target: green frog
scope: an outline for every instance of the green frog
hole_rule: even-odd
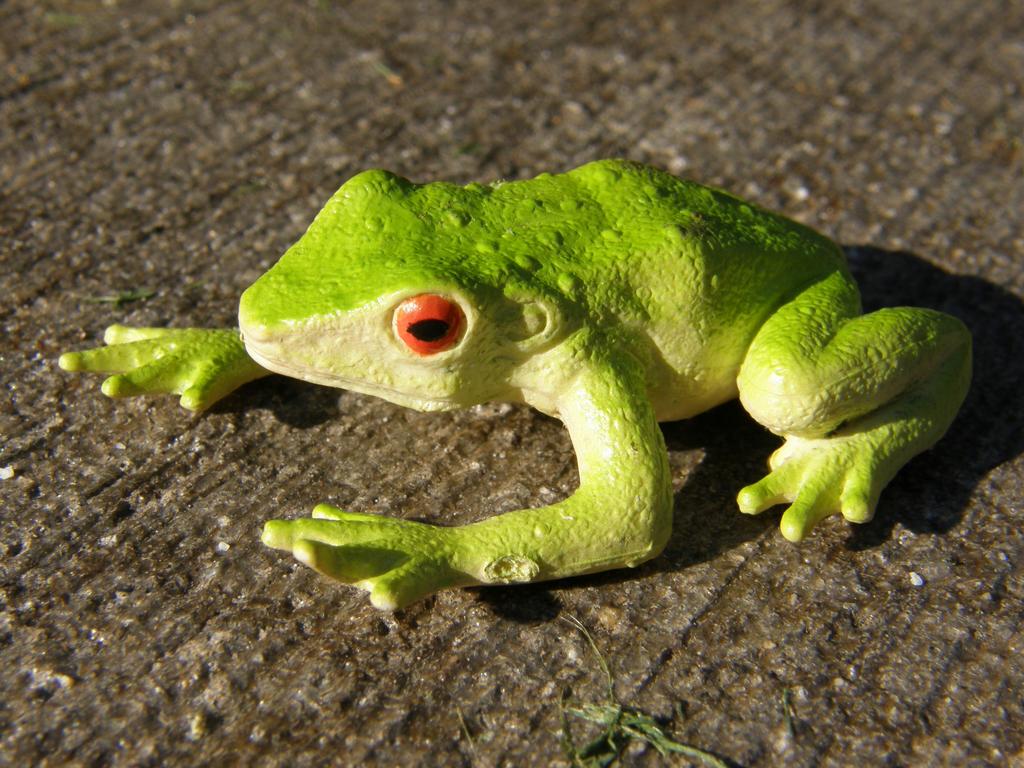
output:
[[[883,488],[905,462],[937,441],[947,429],[969,389],[971,336],[958,319],[925,308],[892,308],[864,314],[841,248],[822,234],[720,191],[632,162],[604,159],[561,174],[487,184],[414,183],[384,170],[365,171],[349,179],[328,201],[301,238],[241,296],[238,329],[174,329],[110,327],[103,347],[61,356],[63,369],[112,372],[101,389],[111,397],[161,392],[179,394],[184,408],[202,410],[237,387],[271,372],[376,396],[420,411],[445,411],[493,401],[524,402],[564,422],[576,453],[581,484],[570,497],[549,506],[508,512],[465,525],[446,527],[318,505],[310,517],[266,522],[261,539],[330,577],[364,589],[379,609],[397,609],[441,589],[469,585],[523,583],[634,566],[658,555],[670,536],[673,498],[667,454],[658,421],[683,419],[736,397],[755,420],[783,439],[766,476],[738,492],[739,510],[752,515],[782,503],[781,535],[799,542],[824,518],[837,513],[855,524],[870,521]]]

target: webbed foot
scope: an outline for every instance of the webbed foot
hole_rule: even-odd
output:
[[[375,515],[346,512],[322,503],[314,509],[311,517],[294,520],[274,520],[266,522],[262,536],[263,543],[271,547],[291,552],[296,559],[329,577],[366,590],[374,607],[390,610],[401,608],[440,589],[472,583],[473,579],[453,567],[455,540],[454,529]]]
[[[809,438],[790,437],[769,459],[771,472],[760,481],[742,489],[736,498],[740,509],[745,514],[758,514],[777,504],[791,502],[780,521],[780,529],[784,537],[793,542],[801,541],[822,519],[839,512],[847,521],[863,524],[872,518],[881,491],[892,476],[879,466],[880,453],[865,434],[845,437]]]
[[[102,392],[111,398],[160,393],[180,395],[180,405],[190,410],[201,411],[243,384],[269,373],[249,358],[237,330],[138,328],[114,325],[106,330],[104,337],[106,346],[62,355],[58,362],[64,370],[116,373],[103,381]]]

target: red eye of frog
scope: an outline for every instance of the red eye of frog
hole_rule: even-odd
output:
[[[435,294],[422,294],[405,299],[397,308],[394,317],[395,330],[399,338],[415,353],[421,355],[429,355],[444,351],[455,346],[463,325],[463,314],[454,302]]]

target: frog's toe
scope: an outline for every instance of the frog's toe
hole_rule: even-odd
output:
[[[342,521],[380,523],[388,519],[378,515],[345,511],[328,504],[319,504],[312,510],[311,517],[314,519],[320,519]]]
[[[796,543],[802,541],[813,529],[820,522],[834,512],[834,503],[827,494],[821,493],[818,489],[805,487],[798,494],[796,498],[784,513],[780,522],[780,531],[787,540]]]
[[[61,355],[58,359],[58,366],[63,370],[75,372],[88,370],[85,365],[84,352],[69,352]]]
[[[103,383],[101,389],[104,394],[112,398],[133,396],[141,394],[177,392],[181,385],[181,373],[179,364],[170,356],[158,358],[127,371],[107,378]]]
[[[292,546],[292,554],[299,561],[328,577],[345,583],[352,584],[374,578],[392,571],[408,558],[401,553],[384,548],[364,545],[338,546],[308,539],[297,539]]]
[[[737,495],[737,502],[741,512],[745,514],[758,514],[789,499],[786,486],[786,480],[780,472],[776,471],[768,475],[758,482],[743,488]]]
[[[843,517],[851,523],[866,523],[873,518],[880,494],[880,489],[877,483],[873,483],[871,477],[865,473],[851,473],[847,480],[840,498],[840,506]]]
[[[133,396],[141,393],[144,391],[134,382],[132,377],[126,374],[119,374],[109,377],[104,380],[101,386],[101,390],[106,397],[116,398]]]
[[[371,603],[377,608],[383,610],[397,610],[425,597],[452,583],[452,579],[446,567],[441,563],[419,558],[411,558],[397,567],[363,585],[369,589]]]
[[[345,519],[345,513],[341,510],[330,505],[324,504],[319,504],[311,511],[311,518],[316,519],[337,520],[341,520]]]
[[[108,345],[116,345],[153,339],[174,334],[174,329],[146,327],[138,327],[115,324],[107,327],[104,333],[104,343]]]
[[[182,393],[179,401],[181,406],[188,410],[195,411],[201,411],[208,407],[217,399],[211,396],[209,388],[201,385],[193,385],[186,388]]]
[[[293,542],[296,540],[295,531],[291,521],[283,520],[271,520],[264,523],[261,535],[261,542],[265,545],[274,549],[288,551],[292,551]]]
[[[163,351],[150,340],[137,340],[126,343],[121,343],[81,351],[62,354],[58,360],[58,364],[62,369],[70,371],[108,372],[122,372],[134,369],[152,362],[162,355]]]
[[[180,405],[188,410],[195,411],[205,410],[230,392],[232,388],[231,384],[217,378],[217,371],[210,365],[194,366],[183,373],[184,382],[178,385],[177,391],[181,391]]]

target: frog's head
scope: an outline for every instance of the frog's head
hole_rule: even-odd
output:
[[[493,231],[485,201],[490,188],[441,184],[417,185],[384,171],[368,171],[349,180],[329,201],[300,240],[272,268],[243,293],[238,320],[246,347],[253,359],[270,370],[306,380],[372,394],[419,410],[442,410],[516,395],[509,382],[513,370],[527,358],[552,345],[567,331],[561,310],[542,290],[520,280],[514,258],[491,250],[481,233]]]

